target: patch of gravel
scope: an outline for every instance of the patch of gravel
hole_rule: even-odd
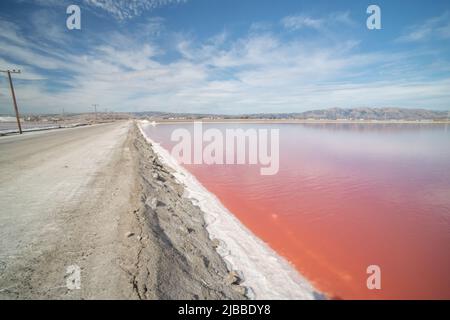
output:
[[[136,126],[131,129],[134,136],[133,151],[137,156],[141,193],[141,207],[135,212],[142,228],[135,236],[139,240],[141,248],[138,255],[138,259],[133,277],[134,287],[140,299],[245,299],[246,288],[239,285],[240,281],[237,272],[227,269],[226,264],[216,251],[217,245],[209,237],[203,216],[203,212],[188,199],[184,197],[184,186],[180,185],[167,167],[162,164],[148,142],[143,137]]]

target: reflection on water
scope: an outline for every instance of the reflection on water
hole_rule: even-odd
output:
[[[280,172],[274,176],[260,176],[258,167],[243,165],[192,165],[186,166],[210,192],[215,193],[225,206],[256,234],[295,265],[297,269],[331,297],[348,299],[357,298],[450,298],[450,286],[448,274],[450,267],[450,133],[446,125],[344,124],[204,124],[204,128],[280,128]],[[147,126],[146,132],[166,148],[171,149],[170,134],[172,130],[181,126],[191,129],[191,124]],[[366,288],[366,267],[373,264],[380,265],[382,274],[382,290],[371,291]]]

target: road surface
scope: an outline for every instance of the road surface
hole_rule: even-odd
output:
[[[137,228],[133,205],[136,201],[136,182],[132,157],[130,153],[128,132],[132,122],[119,122],[108,124],[4,137],[0,137],[0,299],[25,299],[136,298],[131,279],[133,266],[138,250],[130,233]]]

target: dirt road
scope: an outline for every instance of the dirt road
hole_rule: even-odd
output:
[[[134,167],[128,143],[131,121],[80,128],[67,129],[0,138],[0,299],[35,298],[41,299],[118,298],[137,298],[131,279],[133,275],[129,272],[135,262],[139,249],[130,233],[138,227],[134,212],[137,201]]]
[[[184,188],[162,164],[132,122],[117,123],[4,137],[0,137],[0,299],[245,299],[246,288],[238,284],[243,280],[227,269],[226,264],[216,251],[216,245],[209,237],[202,211],[184,196]]]

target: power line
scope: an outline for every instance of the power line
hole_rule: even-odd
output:
[[[10,85],[11,93],[13,100],[16,118],[19,131],[20,134],[24,133],[22,131],[22,130],[18,108],[15,94],[12,79],[11,74],[19,74],[22,72],[19,70],[12,69],[14,70],[0,70],[0,72],[9,74],[8,75],[8,77]]]

